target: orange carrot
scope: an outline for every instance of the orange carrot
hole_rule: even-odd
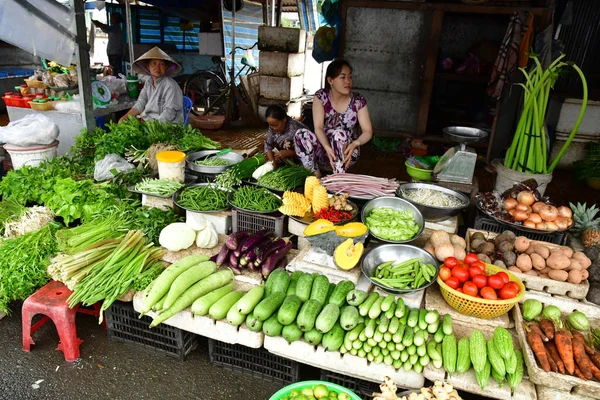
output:
[[[559,372],[559,370],[555,361],[551,354],[548,350],[548,344],[551,342],[548,342],[544,344],[548,361],[552,372]]]
[[[574,335],[572,341],[572,345],[574,358],[580,370],[583,375],[588,380],[592,380],[593,376],[591,369],[591,362],[586,353],[584,347],[584,343],[582,340],[582,336]]]
[[[529,329],[539,335],[541,339],[545,342],[547,342],[549,341],[548,337],[544,334],[538,325],[534,323],[530,323],[532,324],[529,324]]]
[[[581,378],[579,379],[587,380],[586,378],[578,367],[575,365],[574,373],[576,377]]]
[[[559,330],[555,332],[555,337],[554,341],[560,357],[564,364],[566,371],[572,376],[575,372],[575,363],[573,355],[573,348],[572,341],[570,335],[565,331]]]
[[[551,368],[543,341],[540,335],[535,332],[534,330],[530,330],[526,335],[527,341],[530,347],[534,353],[539,363],[541,368],[546,372],[550,372]]]
[[[592,374],[596,380],[600,381],[600,369],[596,367],[593,363],[589,363],[592,365],[590,365]]]
[[[546,343],[546,347],[547,351],[551,358],[553,358],[557,366],[558,370],[561,374],[565,374],[565,369],[564,364],[561,359],[557,349],[556,346],[553,341]]]
[[[542,319],[539,323],[539,325],[541,329],[545,335],[549,340],[553,340],[554,339],[555,329],[554,325],[550,320],[546,319]]]
[[[586,353],[588,353],[588,355],[590,355],[594,353],[594,351],[586,342],[586,340],[583,334],[578,331],[574,330],[570,333],[572,333],[573,337],[579,337],[583,343]]]
[[[596,352],[592,352],[594,353],[588,353],[588,355],[591,360],[596,367],[600,369],[600,353]]]

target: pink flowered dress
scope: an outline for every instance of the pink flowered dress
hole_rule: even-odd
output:
[[[343,152],[344,148],[358,137],[358,111],[362,108],[366,106],[366,99],[360,94],[355,92],[351,92],[349,105],[345,112],[340,113],[335,110],[331,102],[329,90],[325,89],[321,89],[314,94],[323,103],[325,116],[324,121],[324,131],[336,156],[336,161],[334,164],[334,173],[342,173],[346,171],[343,162],[344,157]],[[314,133],[307,130],[301,130],[295,136],[296,152],[304,167],[313,171],[317,170],[320,165],[329,165],[329,160],[325,150],[318,141],[317,137]],[[359,159],[359,148],[356,148],[352,154],[350,165],[354,164]]]

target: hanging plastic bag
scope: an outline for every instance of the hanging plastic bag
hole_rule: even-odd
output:
[[[10,123],[5,127],[0,127],[0,142],[9,144],[14,146],[27,147],[42,145],[50,145],[59,137],[59,127],[49,118],[42,114],[29,114],[21,119]]]
[[[339,0],[324,0],[322,4],[320,13],[323,17],[327,24],[332,26],[336,25],[336,20],[339,15]]]
[[[333,60],[337,56],[339,48],[339,41],[336,32],[336,28],[327,26],[322,26],[317,31],[314,38],[314,42],[312,56],[318,63],[322,63],[326,61]]]
[[[120,172],[124,172],[134,168],[134,165],[128,162],[123,158],[115,154],[109,154],[103,159],[97,162],[95,166],[94,173],[94,179],[99,182],[107,180],[113,178],[116,174]]]

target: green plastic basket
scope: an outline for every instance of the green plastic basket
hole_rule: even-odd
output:
[[[433,171],[431,170],[422,169],[414,167],[408,164],[408,162],[405,162],[406,169],[409,176],[416,180],[423,181],[432,181],[432,175]]]
[[[313,386],[321,384],[326,386],[329,390],[333,390],[339,393],[344,393],[350,396],[350,400],[363,400],[357,395],[348,389],[336,384],[324,381],[314,380],[309,381],[304,381],[295,383],[287,386],[281,389],[271,396],[269,400],[280,400],[294,390],[302,390],[306,388],[310,388]]]

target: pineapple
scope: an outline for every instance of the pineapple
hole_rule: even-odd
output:
[[[312,197],[312,208],[314,213],[318,212],[322,209],[327,209],[329,206],[329,200],[328,196],[327,191],[323,186],[319,185],[314,187]]]
[[[600,209],[596,209],[596,204],[588,208],[586,203],[582,204],[578,203],[576,207],[570,202],[570,206],[573,212],[574,225],[572,229],[575,233],[579,233],[584,247],[589,248],[600,245],[600,218],[595,218]]]
[[[306,178],[305,183],[304,194],[308,200],[312,201],[313,197],[313,191],[315,187],[320,185],[320,183],[319,179],[314,176],[310,176]]]

